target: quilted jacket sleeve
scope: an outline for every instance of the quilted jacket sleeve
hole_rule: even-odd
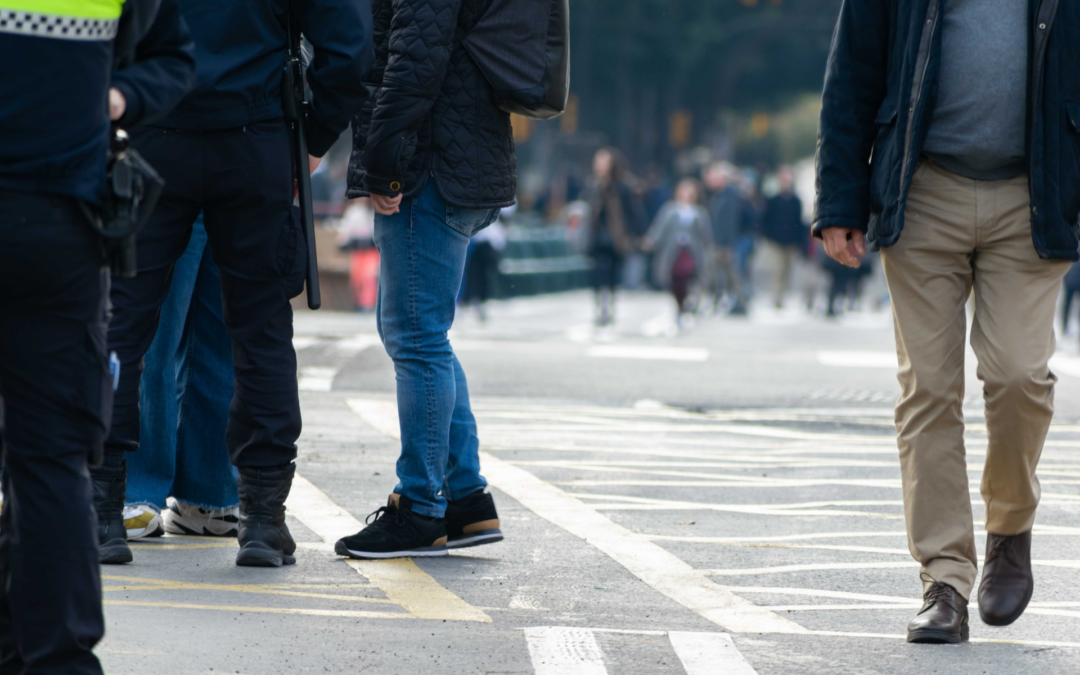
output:
[[[363,158],[365,170],[364,187],[368,192],[390,196],[401,192],[409,162],[416,148],[418,129],[440,92],[451,53],[462,0],[394,0],[389,39],[389,52],[387,64],[373,110]]]
[[[883,0],[843,0],[827,63],[817,149],[816,199],[813,231],[818,237],[824,228],[839,227],[866,230],[869,218],[870,157],[876,132],[875,117],[886,93],[889,39],[890,2]]]
[[[368,92],[363,80],[374,59],[372,35],[372,13],[369,0],[309,0],[302,3],[301,31],[314,48],[314,56],[305,76],[312,93],[312,106],[305,128],[310,155],[321,157],[326,153],[362,106]]]

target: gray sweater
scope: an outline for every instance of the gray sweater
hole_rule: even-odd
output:
[[[1028,59],[1028,0],[945,0],[944,9],[941,64],[937,87],[937,98],[924,148],[926,154],[950,171],[976,180],[999,180],[1015,177],[1025,172],[1025,138]]]

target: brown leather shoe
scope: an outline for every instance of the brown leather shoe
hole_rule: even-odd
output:
[[[946,643],[953,644],[969,640],[968,604],[951,585],[935,581],[924,594],[924,605],[917,615],[908,625],[907,643]]]
[[[1031,531],[1017,535],[1007,536],[988,533],[986,553],[982,578],[978,594],[980,616],[985,623],[994,626],[1006,626],[1017,620],[1025,610],[1033,594],[1033,579],[1031,563]]]

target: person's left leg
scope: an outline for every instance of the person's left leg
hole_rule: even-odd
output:
[[[1016,620],[1025,609],[1033,589],[1030,561],[1030,539],[1040,492],[1036,469],[1053,414],[1054,375],[1047,365],[1055,350],[1054,318],[1060,285],[1070,263],[1040,259],[1031,241],[1030,208],[1026,176],[1010,180],[978,184],[979,213],[987,214],[979,224],[980,241],[974,260],[975,310],[970,341],[978,359],[978,377],[984,384],[988,443],[987,458],[981,488],[986,505],[987,550],[979,593],[980,614],[990,625],[1006,625]]]
[[[292,309],[289,301],[302,291],[306,266],[306,250],[298,216],[292,205],[293,175],[290,142],[285,122],[277,120],[201,135],[207,160],[203,176],[204,218],[213,257],[220,271],[225,323],[232,340],[235,383],[225,441],[239,474],[240,516],[238,566],[277,566],[294,563],[295,544],[285,523],[285,501],[291,487],[301,421],[296,373],[296,358],[292,343]]]

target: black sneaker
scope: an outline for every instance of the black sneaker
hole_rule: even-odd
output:
[[[448,555],[446,529],[443,519],[425,517],[412,512],[412,502],[404,496],[392,493],[387,504],[368,516],[367,521],[375,520],[357,534],[340,539],[335,546],[335,551],[338,555],[361,559],[384,559],[406,557],[436,557]]]
[[[491,494],[480,490],[462,499],[448,502],[445,519],[448,538],[447,547],[451,549],[470,547],[502,541],[504,537],[500,529],[500,523],[493,499]]]
[[[101,467],[93,468],[91,472],[93,492],[93,500],[98,522],[99,550],[99,563],[104,564],[123,564],[132,562],[133,558],[132,552],[127,542],[127,533],[123,517],[126,489],[126,462],[123,454],[107,454]]]

